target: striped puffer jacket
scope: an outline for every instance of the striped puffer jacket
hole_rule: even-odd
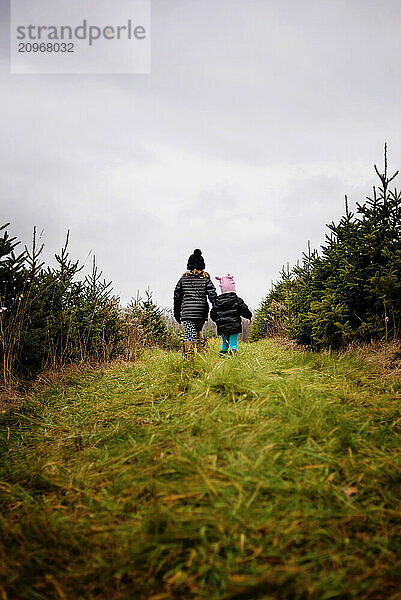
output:
[[[207,321],[209,310],[208,299],[213,305],[217,295],[216,290],[210,278],[209,274],[203,271],[187,271],[179,280],[174,291],[174,317],[179,323],[183,320],[190,319]]]

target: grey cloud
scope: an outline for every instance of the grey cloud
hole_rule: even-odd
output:
[[[284,0],[280,2],[229,0],[196,2],[192,0],[152,0],[152,74],[141,76],[12,76],[8,74],[8,23],[7,2],[0,2],[2,60],[0,66],[2,144],[0,148],[0,202],[3,215],[13,223],[13,231],[28,243],[34,223],[43,231],[49,256],[62,245],[66,229],[71,228],[71,254],[89,262],[91,250],[124,301],[150,284],[160,302],[170,306],[172,288],[195,246],[203,249],[210,273],[235,272],[241,294],[255,307],[285,261],[296,262],[309,239],[318,247],[324,240],[324,224],[342,215],[344,193],[349,195],[351,204],[368,194],[374,181],[373,162],[381,163],[383,141],[389,141],[391,165],[401,167],[400,98],[401,89],[398,24],[401,11],[399,1],[341,0],[334,2]]]

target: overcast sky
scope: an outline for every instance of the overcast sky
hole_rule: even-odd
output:
[[[1,0],[0,147],[0,194],[1,222],[11,221],[11,232],[27,243],[34,225],[42,232],[48,257],[61,246],[67,229],[71,229],[71,255],[89,264],[92,253],[124,303],[150,285],[156,299],[169,308],[173,287],[185,268],[189,254],[197,247],[203,250],[207,270],[214,276],[230,272],[236,276],[238,293],[255,308],[286,261],[293,264],[301,255],[309,238],[315,248],[323,242],[326,222],[340,218],[347,193],[352,207],[370,193],[372,184],[377,184],[372,163],[382,164],[383,143],[388,142],[392,170],[401,167],[401,105],[400,48],[401,2],[391,0],[152,0],[152,71],[150,75],[9,75],[9,17],[8,2]]]

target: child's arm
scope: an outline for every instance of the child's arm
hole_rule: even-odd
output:
[[[248,307],[242,299],[238,297],[238,307],[240,316],[250,320],[252,317],[252,313],[249,309]]]
[[[181,279],[180,279],[177,284],[174,291],[174,306],[173,310],[174,314],[174,317],[179,324],[181,321],[181,309],[183,292],[182,287]]]
[[[206,286],[206,292],[209,299],[213,306],[217,297],[217,293],[214,285],[211,280],[211,279],[208,278]]]
[[[216,322],[216,319],[215,308],[212,308],[210,312],[210,317],[213,322]]]

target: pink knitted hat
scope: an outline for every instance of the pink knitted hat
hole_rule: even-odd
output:
[[[215,278],[220,282],[219,284],[221,289],[221,293],[230,292],[236,292],[234,279],[232,275],[228,274],[227,276],[217,277]]]

